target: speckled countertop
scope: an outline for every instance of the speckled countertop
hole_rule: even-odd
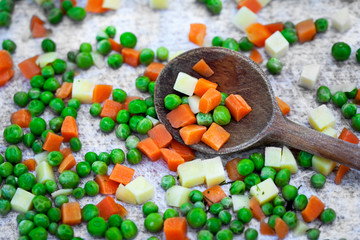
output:
[[[359,76],[360,65],[355,62],[354,50],[360,47],[360,1],[356,0],[335,1],[331,0],[274,0],[258,13],[260,23],[268,23],[290,20],[296,23],[309,18],[329,17],[340,8],[348,7],[353,21],[353,27],[345,33],[340,33],[331,28],[324,34],[317,35],[314,41],[291,46],[286,56],[281,59],[284,65],[281,75],[275,76],[268,75],[276,95],[286,101],[291,107],[290,119],[307,126],[307,112],[318,105],[314,97],[315,92],[301,88],[297,84],[302,67],[310,63],[317,63],[321,65],[321,73],[317,84],[332,85],[349,82],[359,83]],[[169,10],[154,11],[150,8],[147,0],[122,0],[120,9],[99,15],[89,14],[82,23],[73,23],[66,17],[60,25],[50,27],[53,31],[51,37],[56,43],[61,58],[65,58],[68,51],[77,49],[82,42],[95,43],[96,32],[102,27],[113,24],[117,29],[116,40],[122,31],[133,31],[138,37],[137,49],[148,47],[155,49],[160,46],[166,46],[172,52],[197,47],[188,41],[189,23],[201,22],[207,24],[207,44],[215,35],[240,39],[244,34],[235,28],[230,19],[236,13],[236,3],[232,0],[223,0],[223,10],[219,16],[211,16],[204,6],[192,0],[170,0]],[[359,171],[352,170],[347,174],[340,185],[334,185],[335,173],[329,174],[324,189],[316,190],[310,187],[310,177],[313,171],[302,169],[291,177],[291,184],[301,187],[300,192],[309,196],[316,195],[323,199],[327,207],[333,208],[337,213],[337,220],[331,225],[321,225],[321,239],[360,239],[360,208]],[[41,39],[30,39],[29,22],[32,15],[36,14],[45,20],[42,10],[30,0],[18,1],[12,16],[13,22],[8,30],[0,28],[0,42],[7,38],[14,40],[18,47],[12,58],[16,64],[25,59],[41,53]],[[119,141],[114,134],[104,134],[99,129],[99,119],[91,117],[89,113],[89,105],[82,105],[78,115],[79,131],[83,147],[81,151],[75,154],[76,160],[80,162],[87,151],[109,152],[114,148],[124,148],[124,142]],[[143,73],[145,67],[134,68],[124,65],[118,70],[112,70],[108,67],[101,69],[93,67],[89,70],[80,72],[80,77],[97,79],[98,83],[110,84],[124,89],[131,95],[143,95],[135,89],[134,80]],[[13,94],[20,90],[28,91],[30,85],[15,66],[15,77],[5,86],[0,89],[0,130],[10,124],[10,114],[19,109],[12,101]],[[160,187],[161,177],[170,172],[163,161],[151,162],[144,158],[141,164],[134,167],[136,176],[144,176],[155,186],[156,190],[153,200],[158,204],[161,211],[167,208],[164,198],[165,193]],[[0,239],[17,239],[18,232],[15,220],[17,213],[12,212],[4,217],[0,217]],[[351,57],[348,61],[339,63],[334,61],[330,54],[332,43],[345,40],[353,49]],[[136,239],[145,239],[151,236],[144,228],[141,207],[124,204],[129,213],[128,218],[135,221],[139,229]],[[340,134],[343,127],[351,128],[350,122],[342,117],[341,112],[331,104],[329,105],[337,119],[336,128]],[[88,239],[92,238],[87,232],[85,222],[75,228],[75,235]],[[90,202],[96,204],[104,197],[99,195],[95,197],[86,197],[80,200],[81,207]],[[252,151],[223,156],[223,162],[234,157],[247,157]],[[33,157],[33,153],[20,144],[24,159]],[[3,154],[7,145],[1,135],[0,140],[0,153]],[[194,230],[189,228],[189,239],[196,239]],[[52,115],[48,109],[43,116],[48,121]],[[259,223],[253,220],[249,226],[259,229]],[[320,221],[308,224],[312,227],[320,227]],[[80,0],[79,5],[84,6],[86,1]],[[89,178],[81,180],[81,187]],[[261,236],[258,239],[274,239]],[[206,186],[201,186],[196,188],[204,190]],[[261,54],[266,58],[264,51],[260,49]],[[292,239],[291,233],[286,239]],[[165,238],[160,233],[158,238]],[[206,158],[211,156],[197,155]],[[75,200],[70,196],[70,202]],[[264,62],[262,66],[265,71]]]

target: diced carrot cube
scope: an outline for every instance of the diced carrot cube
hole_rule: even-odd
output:
[[[121,213],[120,209],[121,210],[119,207],[120,204],[117,204],[113,198],[109,196],[106,197],[96,205],[98,207],[99,211],[99,216],[105,219],[106,220],[108,220],[111,215],[117,214],[121,216],[123,219],[127,214],[127,212],[124,207]]]
[[[203,78],[200,78],[197,82],[196,86],[195,87],[194,94],[201,97],[202,96],[211,88],[215,89],[219,86],[215,83],[210,81]]]
[[[280,218],[276,218],[275,223],[275,230],[276,234],[280,240],[285,238],[289,231],[289,228],[287,224]]]
[[[193,150],[189,147],[173,139],[170,144],[170,148],[176,152],[186,161],[190,161],[194,159],[195,159],[195,155],[194,150]]]
[[[104,101],[109,98],[112,93],[113,87],[110,85],[96,85],[93,90],[93,93],[92,102],[96,103],[100,103]]]
[[[308,203],[304,210],[301,213],[303,218],[306,223],[311,222],[318,218],[323,211],[325,207],[325,206],[321,200],[315,196],[311,196],[309,199]]]
[[[204,40],[206,33],[206,25],[198,23],[192,23],[194,24],[190,24],[189,40],[199,46],[203,46]]]
[[[251,52],[249,57],[255,62],[259,64],[263,62],[263,59],[261,55],[257,49],[253,49]]]
[[[4,70],[7,70],[12,68],[13,66],[13,62],[11,56],[9,52],[5,50],[0,50],[0,72]]]
[[[269,30],[271,34],[275,33],[277,31],[281,32],[284,28],[284,24],[281,22],[275,22],[277,23],[268,24],[264,26]]]
[[[161,150],[160,148],[161,155],[165,162],[167,162],[169,170],[172,171],[177,171],[177,167],[181,164],[185,162],[183,158],[176,152],[172,150],[166,148],[162,148]]]
[[[233,181],[239,180],[243,180],[245,177],[239,174],[238,170],[237,169],[237,164],[242,160],[238,158],[234,158],[226,163],[225,168],[227,172],[229,179]]]
[[[199,108],[200,112],[205,113],[207,113],[214,109],[220,104],[222,97],[221,98],[221,93],[217,90],[213,88],[209,88],[200,99],[199,106]]]
[[[164,221],[164,231],[166,239],[167,240],[184,240],[186,239],[187,229],[187,223],[185,218],[183,217],[172,217],[174,218],[169,218]]]
[[[58,172],[61,173],[65,171],[65,170],[69,170],[75,166],[76,165],[76,161],[73,155],[71,154],[69,154],[66,158],[65,157],[58,168]]]
[[[165,65],[161,63],[153,62],[146,67],[144,75],[150,78],[151,81],[156,81],[157,78],[161,71],[164,67]]]
[[[64,137],[64,142],[69,142],[71,138],[76,137],[78,137],[78,129],[76,121],[72,116],[66,116],[64,120],[62,125],[61,130],[62,137]]]
[[[290,111],[290,108],[288,104],[282,100],[280,98],[276,97],[277,102],[280,109],[283,115],[287,115]]]
[[[238,4],[237,8],[239,9],[245,6],[246,7],[252,11],[252,12],[257,13],[262,9],[262,5],[257,1],[259,0],[240,0],[240,2]]]
[[[212,148],[217,151],[227,142],[230,137],[230,134],[223,128],[217,124],[216,123],[212,123],[212,124],[209,128],[203,135],[201,141],[203,142]]]
[[[48,132],[46,139],[43,145],[43,149],[50,152],[53,151],[59,151],[60,149],[61,144],[64,138],[63,137],[51,132]]]
[[[150,138],[145,138],[147,139],[144,139],[138,143],[137,148],[144,154],[152,161],[157,161],[161,156],[160,150],[158,146],[154,141],[154,140]]]
[[[154,127],[147,133],[150,138],[156,143],[159,148],[164,148],[168,146],[169,145],[173,138],[166,128],[163,124],[159,124]]]
[[[194,114],[191,110],[188,104],[183,104],[179,106],[178,107],[167,114],[166,117],[170,123],[173,128],[179,128],[188,125],[196,123],[196,118]]]
[[[118,102],[108,99],[106,99],[103,106],[101,113],[100,112],[100,117],[109,117],[115,121],[118,113],[122,108],[122,104]]]
[[[207,203],[210,206],[216,203],[219,203],[226,195],[222,188],[218,185],[211,187],[207,189],[204,191],[203,192],[204,199]]]
[[[133,169],[120,164],[116,164],[112,172],[109,177],[110,180],[120,183],[124,185],[128,184],[131,180],[135,172],[135,170]]]
[[[117,52],[120,53],[121,53],[122,49],[122,45],[119,43],[118,43],[114,40],[110,38],[107,40],[110,42],[112,50]]]
[[[297,35],[298,33],[298,39],[300,43],[307,42],[305,41],[310,41],[314,39],[316,34],[316,28],[314,23],[312,19],[308,19],[301,22],[296,25]]]
[[[189,125],[182,128],[181,128],[179,132],[182,139],[186,145],[190,145],[199,143],[200,142],[203,135],[206,131],[208,129],[204,126],[202,126],[195,124],[191,125]]]
[[[117,189],[119,185],[120,184],[116,182],[109,179],[109,176],[105,175],[98,175],[95,177],[95,181],[99,186],[99,192],[102,194],[108,195],[112,195],[115,194]]]
[[[202,59],[194,65],[192,69],[201,75],[207,78],[212,76],[214,73],[214,72],[205,61],[206,60]]]
[[[271,236],[275,236],[276,234],[274,230],[266,223],[263,221],[261,221],[260,226],[260,233],[263,235]]]
[[[110,10],[102,7],[104,0],[88,0],[85,8],[86,12],[95,13],[103,13]]]
[[[14,75],[15,71],[12,69],[9,69],[5,70],[1,70],[0,73],[0,87],[6,84]]]
[[[259,23],[254,23],[252,24],[246,28],[246,32],[249,40],[258,47],[264,47],[266,39],[271,36],[271,32],[263,25]]]
[[[18,64],[18,66],[21,72],[25,78],[30,79],[34,76],[42,74],[41,73],[41,69],[35,62],[38,57],[39,56],[34,56],[34,57],[27,59]]]
[[[61,210],[62,222],[64,224],[72,225],[76,225],[81,223],[81,211],[80,204],[77,202],[68,202],[70,203],[65,203],[61,206]]]
[[[122,51],[123,58],[125,63],[133,67],[137,67],[140,63],[140,59],[139,61],[140,56],[140,52],[134,49],[128,48],[123,48]]]
[[[22,162],[22,163],[26,165],[29,171],[35,171],[37,163],[36,162],[34,159],[28,159]]]
[[[63,148],[61,149],[60,150],[60,151],[64,158],[65,158],[70,154],[72,154],[72,152],[70,148]]]
[[[11,123],[19,126],[22,128],[28,128],[31,121],[31,116],[30,112],[26,109],[20,109],[20,110],[16,112],[11,115]]]
[[[243,98],[239,95],[237,95],[231,94],[226,98],[225,103],[226,106],[229,110],[231,114],[236,121],[239,121],[244,117],[250,113],[252,109],[251,108]]]
[[[63,82],[60,88],[57,89],[55,95],[57,98],[64,99],[70,96],[72,92],[73,83],[65,82]]]

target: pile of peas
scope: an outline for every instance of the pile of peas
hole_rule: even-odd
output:
[[[327,103],[331,101],[332,101],[335,106],[341,108],[341,111],[343,115],[346,119],[351,119],[352,121],[352,125],[355,130],[359,132],[360,130],[360,116],[359,112],[357,115],[357,105],[351,102],[348,102],[349,99],[353,99],[357,97],[358,90],[359,89],[355,88],[349,92],[338,91],[332,95],[332,94],[329,88],[325,86],[320,86],[317,90],[317,101],[320,103]]]
[[[10,26],[11,22],[11,15],[14,9],[15,5],[15,0],[0,0],[0,29],[1,27],[5,27],[7,28]]]

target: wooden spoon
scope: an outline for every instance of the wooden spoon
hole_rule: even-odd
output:
[[[164,105],[164,100],[165,96],[172,93],[180,94],[172,89],[179,72],[184,72],[194,77],[199,78],[203,77],[191,69],[200,59],[204,59],[215,73],[208,80],[215,82],[219,85],[218,90],[229,94],[240,94],[252,108],[252,112],[238,122],[231,120],[230,124],[223,127],[231,134],[229,141],[217,152],[203,143],[196,144],[189,147],[201,152],[213,154],[226,154],[244,150],[262,145],[268,145],[274,143],[279,143],[336,161],[352,168],[360,169],[360,148],[355,145],[321,133],[291,121],[282,115],[275,98],[270,84],[265,74],[258,65],[247,57],[237,52],[223,48],[213,47],[207,48],[197,48],[184,53],[169,62],[162,70],[156,82],[154,97],[154,101],[155,107],[159,121],[163,124],[176,140],[183,142],[179,134],[179,129],[172,128],[165,115],[169,112]]]

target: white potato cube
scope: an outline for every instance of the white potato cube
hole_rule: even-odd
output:
[[[298,221],[296,226],[293,230],[293,236],[295,236],[296,237],[305,235],[307,230],[308,230],[308,226],[303,222],[305,221],[299,220]]]
[[[189,195],[191,191],[190,189],[180,186],[175,185],[167,190],[166,193],[165,199],[168,206],[179,207],[183,204],[187,202],[189,202]]]
[[[60,189],[56,191],[52,193],[51,192],[51,197],[54,198],[60,195],[64,195],[68,196],[66,195],[71,195],[73,191],[73,189]]]
[[[333,161],[319,156],[315,156],[315,154],[312,158],[312,166],[313,170],[326,176],[330,174],[336,166],[336,162]]]
[[[199,107],[200,97],[195,95],[194,95],[190,97],[188,97],[188,100],[191,111],[195,114],[196,114],[200,112]]]
[[[300,77],[299,84],[299,85],[308,89],[313,89],[315,86],[316,82],[317,82],[320,71],[320,66],[317,64],[312,64],[304,66]]]
[[[33,206],[32,201],[35,196],[35,195],[21,188],[17,188],[17,189],[10,203],[12,208],[12,210],[14,210],[18,212],[24,213],[30,210],[32,207]]]
[[[220,157],[216,157],[212,159],[205,160],[202,162],[203,166],[203,170],[205,173],[205,180],[208,187],[211,187],[219,184],[225,181],[226,180],[224,168]]]
[[[138,204],[142,204],[147,201],[151,199],[153,199],[152,198],[154,194],[154,188],[143,176],[139,176],[128,184],[127,184],[125,188],[126,188],[135,196],[137,203]]]
[[[122,201],[129,204],[136,205],[137,203],[135,195],[131,192],[122,184],[120,184],[116,192],[116,199],[120,201]]]
[[[150,0],[150,6],[154,9],[166,9],[168,8],[169,0]]]
[[[104,0],[102,6],[104,8],[112,9],[115,10],[119,8],[120,6],[120,0]]]
[[[191,76],[185,73],[181,72],[179,72],[173,88],[175,90],[189,96],[192,96],[194,92],[198,79]]]
[[[298,166],[296,161],[295,158],[290,150],[285,146],[283,146],[282,152],[281,165],[281,169],[287,168],[286,169],[290,170],[291,173],[296,173],[298,170]]]
[[[250,193],[251,195],[255,196],[259,203],[261,205],[265,203],[270,201],[278,195],[279,191],[279,190],[271,178],[268,178],[262,182],[252,187],[251,186]]]
[[[38,165],[37,166],[35,170],[36,170],[36,179],[38,183],[44,183],[48,180],[54,180],[55,182],[55,178],[54,173],[52,168],[47,161],[43,161]]]
[[[240,210],[242,208],[249,208],[249,196],[247,195],[232,195],[233,208],[234,212],[236,212]]]
[[[321,131],[321,132],[327,135],[332,137],[337,138],[337,130],[336,130],[332,127],[327,127],[325,128]]]
[[[91,79],[74,79],[72,90],[72,98],[76,98],[77,99],[82,103],[91,103],[92,101],[93,90],[95,86],[95,81]]]
[[[323,105],[311,110],[308,115],[308,117],[309,123],[311,127],[318,131],[322,131],[324,129],[328,127],[333,127],[335,124],[335,118],[331,111],[327,106],[323,104]]]
[[[105,67],[106,65],[106,61],[105,63],[104,57],[103,55],[97,52],[92,52],[89,54],[91,54],[94,64],[97,67],[95,68],[101,69]]]
[[[331,16],[332,26],[338,30],[338,31],[342,32],[346,31],[351,28],[352,25],[349,13],[348,8],[343,8]]]
[[[265,44],[265,51],[272,57],[280,58],[286,54],[289,48],[289,43],[283,36],[279,31],[274,32],[269,38],[266,39]]]
[[[54,62],[58,57],[59,56],[57,52],[48,52],[41,55],[36,59],[35,63],[42,68],[49,64],[50,63]]]
[[[272,0],[258,0],[258,1],[262,7],[264,7]]]
[[[203,184],[205,181],[205,175],[202,162],[200,159],[197,159],[192,161],[186,162],[178,166],[177,171],[179,177],[179,181],[182,186],[184,187],[188,187],[188,188]]]
[[[265,161],[264,165],[269,167],[273,167],[274,169],[279,170],[281,166],[282,149],[278,147],[266,147],[265,150]]]
[[[39,165],[41,162],[46,161],[47,161],[47,158],[48,152],[46,151],[39,153],[34,156],[34,160],[35,160],[37,165]]]
[[[357,83],[355,82],[348,82],[346,83],[334,85],[330,85],[329,88],[332,94],[333,92],[333,94],[339,91],[345,92],[349,92],[356,88],[357,88]]]
[[[238,10],[238,11],[232,20],[233,24],[238,28],[243,31],[250,25],[256,22],[257,20],[257,15],[245,6]]]

